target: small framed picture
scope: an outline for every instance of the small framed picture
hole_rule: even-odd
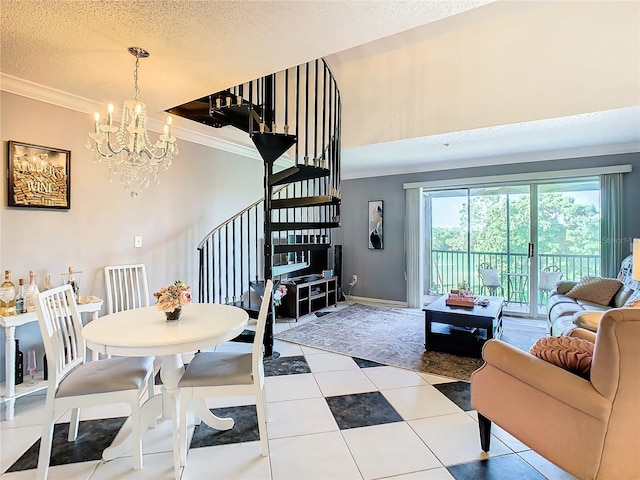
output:
[[[377,201],[368,201],[368,208],[369,227],[368,248],[370,249],[383,249],[384,244],[383,239],[383,203],[382,199]]]
[[[70,209],[70,161],[71,151],[29,144],[13,141],[8,141],[8,207],[44,208],[55,209]]]

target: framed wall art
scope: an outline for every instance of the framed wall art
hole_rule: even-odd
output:
[[[16,207],[66,209],[70,209],[70,151],[54,148],[28,144],[14,141],[8,141],[8,206]]]
[[[371,249],[383,249],[384,244],[383,239],[383,200],[368,201],[368,221],[369,225],[368,248]]]

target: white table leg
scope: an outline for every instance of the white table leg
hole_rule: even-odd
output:
[[[8,326],[5,331],[6,338],[5,343],[5,389],[4,394],[6,406],[5,418],[11,421],[14,417],[15,395],[15,359],[16,355],[15,344],[15,326]]]
[[[157,417],[162,413],[164,419],[173,418],[175,397],[178,391],[178,383],[184,371],[184,366],[181,355],[166,355],[162,357],[161,376],[163,384],[162,390],[163,394],[151,397],[142,405],[140,414],[141,430],[141,436],[149,429],[155,426]],[[192,405],[193,411],[208,425],[218,430],[230,430],[233,426],[235,421],[231,418],[220,418],[210,412],[204,399],[194,399]],[[107,461],[130,454],[132,447],[131,432],[121,440],[104,450],[102,456],[103,460]]]
[[[182,360],[182,356],[178,354],[179,355],[166,355],[162,357],[162,361],[160,373],[163,384],[162,391],[164,399],[162,412],[163,418],[168,419],[173,418],[173,405],[175,396],[178,390],[178,384],[184,372],[184,365]]]
[[[140,434],[143,435],[149,428],[153,428],[156,424],[156,420],[162,409],[162,396],[157,395],[147,400],[141,407],[140,414],[141,430]],[[132,443],[131,432],[130,432],[118,442],[111,445],[103,451],[102,457],[105,462],[120,457],[130,455],[132,450]]]

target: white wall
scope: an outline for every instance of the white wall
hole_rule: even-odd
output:
[[[500,1],[408,31],[386,39],[332,55],[327,58],[342,93],[342,144],[345,148],[465,130],[581,114],[638,105],[640,96],[640,3],[625,1],[526,1],[510,2]],[[371,105],[366,113],[352,106]]]
[[[104,298],[103,266],[111,264],[146,263],[151,293],[179,278],[197,291],[198,265],[197,244],[217,224],[262,197],[263,166],[262,162],[200,145],[179,140],[179,153],[168,170],[161,173],[159,186],[152,185],[135,199],[120,184],[107,182],[107,167],[105,163],[94,164],[92,154],[85,147],[92,120],[85,114],[7,93],[1,92],[0,135],[2,142],[2,173],[7,171],[7,142],[11,140],[71,150],[71,210],[54,210],[7,207],[7,180],[0,181],[0,270],[10,269],[16,286],[19,278],[28,279],[28,271],[34,268],[38,285],[43,288],[45,276],[50,275],[54,287],[66,280],[61,276],[70,264],[83,273],[79,279],[81,296],[92,294]],[[35,325],[19,327],[17,334],[24,352],[29,345],[39,342],[39,333]],[[143,248],[134,248],[134,235],[143,235]],[[4,363],[4,334],[0,339],[0,357]],[[4,378],[4,364],[0,376]]]

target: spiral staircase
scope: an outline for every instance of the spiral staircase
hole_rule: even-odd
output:
[[[264,190],[262,198],[214,228],[199,244],[199,301],[234,304],[256,315],[259,308],[258,295],[265,279],[271,278],[276,281],[291,277],[318,273],[328,268],[333,229],[340,227],[340,146],[341,102],[338,86],[326,62],[320,59],[265,76],[172,108],[169,112],[215,128],[230,126],[247,132],[264,162]],[[275,314],[272,309],[272,321],[268,322],[265,334],[265,356],[273,355],[273,321]]]

